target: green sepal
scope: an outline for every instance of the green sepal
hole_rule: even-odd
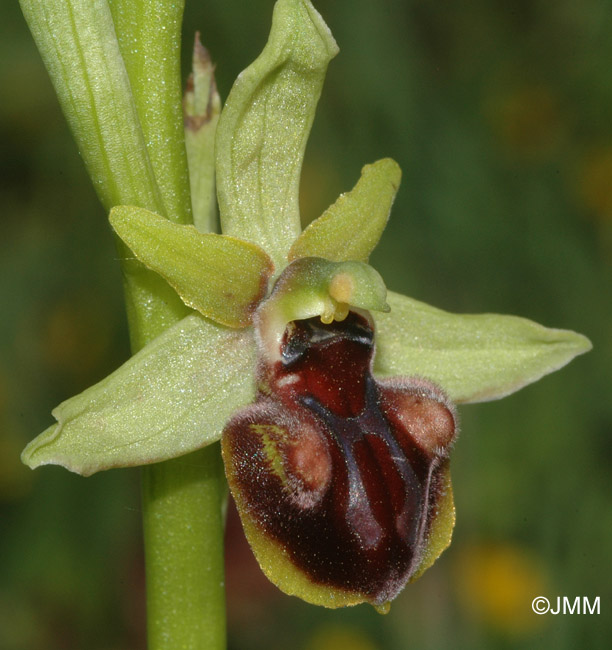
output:
[[[590,350],[592,346],[587,338],[572,331],[547,328],[527,319],[514,316],[491,314],[467,315],[450,313],[398,294],[389,291],[387,298],[391,308],[390,314],[375,313],[377,350],[374,369],[377,376],[419,375],[438,383],[455,402],[476,402],[497,399],[512,393],[569,363],[574,357]]]
[[[217,128],[216,147],[217,186],[222,232],[254,242],[268,252],[280,271],[285,264],[288,251],[301,229],[298,196],[301,167],[305,148],[328,63],[339,50],[328,28],[309,0],[278,0],[275,6],[270,37],[261,55],[238,77],[227,100]]]
[[[250,324],[253,312],[267,291],[268,281],[273,271],[273,266],[269,257],[254,244],[222,235],[200,232],[193,226],[174,224],[162,217],[143,209],[131,206],[118,206],[111,211],[109,219],[115,231],[141,262],[164,278],[176,291],[186,305],[219,323],[231,327],[244,327]]]
[[[367,262],[372,251],[378,243],[387,223],[392,205],[401,180],[401,170],[394,160],[387,158],[363,167],[359,181],[351,191],[342,195],[317,219],[310,224],[293,244],[289,253],[290,262],[298,257],[315,256],[335,261],[355,260]]]
[[[202,232],[215,232],[217,213],[216,209],[214,139],[221,109],[221,101],[216,85],[213,65],[208,52],[199,39],[199,34],[196,34],[192,62],[192,72],[188,79],[184,99],[184,106],[185,143],[188,161],[193,217],[195,227]]]
[[[41,465],[56,464],[85,476],[111,468],[148,464],[183,455],[220,439],[224,425],[234,411],[252,401],[255,394],[254,366],[256,361],[252,329],[232,330],[216,326],[195,314],[187,317],[164,332],[105,379],[61,404],[52,413],[57,422],[28,444],[22,455],[22,461],[33,469]]]

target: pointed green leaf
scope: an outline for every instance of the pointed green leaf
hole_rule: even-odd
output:
[[[164,332],[112,374],[80,394],[60,404],[52,413],[58,422],[40,435],[27,446],[22,455],[23,462],[32,468],[47,464],[56,464],[86,476],[105,469],[147,464],[183,455],[219,439],[225,423],[236,409],[252,401],[255,393],[254,369],[255,359],[252,330],[230,330],[213,325],[197,315],[191,315]]]
[[[128,77],[114,30],[113,20],[106,0],[70,0],[47,2],[36,0],[20,0],[21,7],[58,95],[64,113],[68,121],[99,198],[107,210],[117,204],[135,204],[163,214],[163,204],[148,155]]]
[[[165,208],[163,214],[173,221],[181,223],[192,223],[191,206],[182,118],[182,75],[180,61],[184,0],[108,0],[121,52],[127,71],[143,131],[148,152]]]
[[[387,299],[391,307],[391,313],[375,313],[377,349],[374,368],[377,375],[419,375],[432,380],[445,389],[453,400],[459,402],[474,402],[490,400],[505,396],[565,365],[576,356],[590,350],[592,346],[586,337],[571,331],[547,328],[523,318],[496,314],[464,315],[448,313],[404,296],[389,291]]]
[[[270,38],[260,57],[239,76],[227,100],[218,125],[216,143],[217,183],[222,232],[256,243],[270,254],[279,270],[283,268],[289,248],[300,232],[298,196],[302,159],[328,62],[339,51],[331,33],[309,0],[278,0],[275,7]]]
[[[192,72],[188,80],[184,100],[185,143],[187,152],[194,224],[196,228],[202,232],[216,232],[216,212],[214,142],[216,129],[221,109],[221,101],[216,85],[213,65],[208,52],[201,43],[196,33],[193,55]]]
[[[148,268],[157,272],[176,290],[186,305],[221,324],[231,327],[246,327],[251,321],[252,313],[265,294],[273,266],[268,256],[256,245],[223,235],[201,233],[193,226],[174,224],[160,216],[140,208],[129,206],[118,206],[112,210],[109,218],[113,227],[119,236]]]
[[[386,225],[393,202],[401,180],[401,171],[396,162],[391,159],[383,159],[363,168],[359,181],[351,191],[343,195],[317,219],[309,225],[294,243],[289,253],[290,262],[299,257],[316,256],[335,261],[355,260],[367,262],[372,251],[377,244]]]

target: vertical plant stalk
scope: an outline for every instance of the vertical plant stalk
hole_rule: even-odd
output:
[[[182,125],[180,86],[180,32],[184,2],[161,0],[48,0],[20,0],[21,7],[54,85],[65,115],[99,197],[106,210],[122,203],[146,208],[182,224],[191,221],[188,177]],[[220,650],[225,647],[223,564],[223,530],[220,498],[225,489],[218,444],[182,458],[154,465],[143,469],[143,501],[147,588],[148,637],[150,650]],[[119,243],[132,352],[136,352],[189,312],[162,278],[144,268],[124,245]]]
[[[195,650],[223,650],[226,646],[223,526],[222,508],[226,489],[219,444],[214,444],[182,457],[142,467],[142,499],[147,601],[147,637],[149,650],[174,650],[180,648]]]
[[[220,650],[226,648],[223,549],[223,522],[221,510],[225,494],[225,481],[218,443],[189,455],[147,467],[143,471],[144,532],[146,552],[148,635],[148,650],[166,650],[182,648],[197,650]]]
[[[142,468],[142,497],[147,599],[147,634],[149,650],[172,650],[179,648],[210,650],[226,648],[222,503],[225,483],[219,445],[214,445],[183,457]],[[180,48],[183,2],[128,0],[110,0],[110,5],[147,145],[148,152],[162,197],[166,215],[172,222],[192,223],[189,179],[184,142],[180,81]],[[144,345],[160,333],[156,328],[151,331],[139,331],[137,338]],[[142,312],[148,305],[136,303]]]

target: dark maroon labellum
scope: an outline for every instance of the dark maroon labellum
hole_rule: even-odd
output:
[[[419,567],[439,499],[443,491],[448,452],[456,434],[455,410],[440,389],[421,379],[376,380],[371,372],[374,344],[373,327],[367,318],[352,311],[344,321],[324,324],[317,318],[289,323],[282,342],[280,360],[270,365],[260,362],[257,402],[239,412],[226,427],[223,441],[225,461],[231,463],[232,490],[239,493],[245,512],[263,534],[280,544],[293,563],[313,583],[360,594],[371,603],[381,604],[393,599]]]

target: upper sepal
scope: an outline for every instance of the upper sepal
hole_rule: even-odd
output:
[[[512,393],[569,363],[574,357],[590,350],[592,346],[587,338],[572,331],[547,328],[527,319],[514,316],[491,314],[453,314],[390,291],[387,298],[391,308],[390,313],[373,313],[376,324],[377,348],[374,370],[378,376],[414,374],[426,377],[443,387],[455,402],[475,402],[496,399]]]
[[[119,236],[148,268],[160,274],[177,292],[185,304],[218,323],[231,327],[245,327],[250,324],[254,310],[266,293],[269,279],[273,271],[273,265],[266,253],[254,244],[223,235],[199,232],[194,226],[177,225],[149,211],[134,206],[119,206],[112,209],[109,217],[111,224]]]
[[[252,401],[255,391],[254,369],[255,359],[252,329],[231,330],[213,325],[197,315],[191,315],[165,331],[105,379],[61,404],[52,412],[58,422],[29,443],[22,455],[23,462],[32,468],[47,464],[61,465],[74,472],[87,476],[101,470],[152,463],[183,455],[218,440],[225,423],[236,409]]]
[[[339,50],[328,28],[309,0],[278,0],[274,8],[273,23],[268,43],[259,57],[239,75],[228,97],[217,128],[216,145],[216,167],[218,195],[222,232],[257,243],[271,256],[280,271],[286,263],[289,249],[301,230],[298,195],[303,155],[328,64]]]

